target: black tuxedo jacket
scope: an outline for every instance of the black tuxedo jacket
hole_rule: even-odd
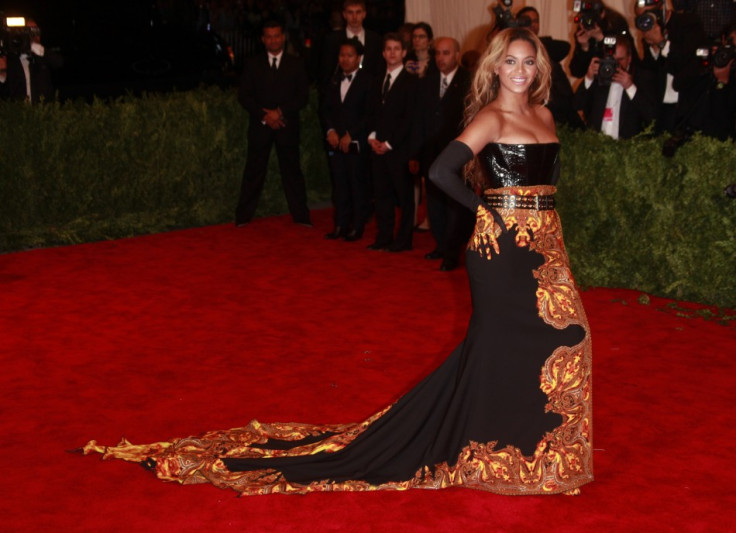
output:
[[[334,76],[324,90],[324,97],[320,115],[321,121],[325,132],[334,129],[341,138],[347,132],[353,140],[359,142],[361,151],[367,153],[368,116],[375,83],[373,77],[362,69],[358,69],[354,75],[343,102],[340,93],[342,78],[342,74]]]
[[[51,74],[48,63],[44,58],[36,56],[31,56],[32,58],[29,64],[29,69],[31,85],[31,101],[36,104],[42,99],[49,101],[54,98],[54,92],[51,80]],[[24,70],[19,55],[7,55],[7,75],[6,82],[0,88],[0,97],[16,100],[25,100],[27,96],[26,79]]]
[[[622,95],[619,123],[619,138],[629,138],[639,133],[656,117],[656,106],[655,83],[652,73],[639,68],[633,70],[633,81],[637,88],[634,99],[630,99],[625,90]],[[575,95],[576,107],[583,111],[588,127],[600,132],[610,87],[610,86],[600,86],[596,78],[590,88],[586,88],[584,81],[580,83]]]
[[[665,27],[670,44],[669,54],[666,58],[661,54],[655,59],[649,46],[644,42],[644,55],[641,66],[655,74],[658,102],[662,102],[666,87],[667,74],[674,76],[673,85],[675,90],[680,91],[687,88],[696,81],[699,70],[700,61],[696,56],[697,47],[707,45],[707,39],[699,19],[694,14],[673,12]]]
[[[436,69],[429,70],[426,76],[420,80],[416,127],[414,131],[415,137],[413,151],[426,169],[436,156],[455,138],[460,134],[463,128],[464,100],[470,88],[471,74],[460,65],[443,97],[439,96],[442,73]]]
[[[309,81],[305,67],[302,60],[284,52],[277,70],[273,71],[269,65],[267,53],[264,52],[248,59],[244,67],[239,93],[239,102],[250,114],[250,130],[259,129],[264,114],[263,108],[270,109],[280,108],[284,116],[286,127],[278,131],[291,132],[298,136],[299,112],[308,102]]]
[[[415,118],[415,105],[417,98],[417,85],[418,79],[402,68],[401,72],[393,83],[384,101],[381,100],[382,88],[386,73],[381,76],[374,85],[372,110],[369,114],[369,131],[375,131],[377,140],[390,143],[393,153],[409,156],[412,145],[412,135]]]
[[[321,55],[320,76],[320,82],[324,87],[339,69],[338,62],[339,49],[340,45],[347,37],[347,30],[343,29],[331,33],[327,35],[324,41]],[[371,30],[365,29],[365,35],[364,54],[362,64],[362,68],[374,77],[380,76],[385,70],[385,64],[382,54],[383,45],[381,36]]]

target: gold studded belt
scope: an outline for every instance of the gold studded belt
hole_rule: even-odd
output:
[[[541,195],[530,196],[508,195],[485,195],[484,200],[489,206],[494,208],[515,209],[551,210],[555,208],[555,199],[553,195]]]

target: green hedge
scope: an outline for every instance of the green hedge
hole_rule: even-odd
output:
[[[233,221],[245,159],[248,116],[238,103],[233,92],[212,88],[182,93],[123,98],[110,104],[101,102],[56,104],[37,106],[0,102],[0,158],[3,170],[0,180],[0,249],[6,251],[32,247],[115,238],[176,228]],[[329,175],[316,113],[316,106],[313,100],[303,113],[303,131],[302,168],[307,178],[310,202],[329,200],[330,195]],[[256,213],[261,216],[287,212],[286,203],[281,188],[274,149],[269,165],[269,176]]]
[[[123,99],[110,103],[72,103],[37,106],[0,102],[0,161],[0,248],[4,251],[115,238],[170,229],[232,221],[245,157],[247,117],[232,92],[213,88],[188,92]],[[733,144],[697,137],[680,148],[673,159],[661,157],[662,138],[643,137],[618,142],[597,133],[561,130],[562,174],[558,198],[567,244],[577,281],[584,286],[628,287],[659,295],[736,308],[736,203],[723,194],[724,185],[736,181],[736,151]],[[310,203],[323,202],[330,198],[329,178],[314,96],[302,116],[302,167],[307,178]],[[257,215],[261,216],[287,212],[273,153],[269,175]]]
[[[664,139],[642,136],[634,139],[617,141],[595,132],[571,132],[563,130],[559,132],[562,144],[562,172],[558,198],[567,246],[576,278],[583,285],[633,288],[658,295],[736,308],[736,202],[724,195],[725,186],[736,181],[736,150],[733,143],[697,136],[680,148],[671,160],[660,155]]]

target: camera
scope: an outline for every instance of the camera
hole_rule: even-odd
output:
[[[712,62],[715,67],[719,68],[723,68],[727,66],[730,61],[736,58],[736,47],[731,44],[726,44],[717,47],[712,54]]]
[[[38,32],[38,28],[26,26],[26,22],[24,17],[6,17],[0,12],[1,19],[0,34],[0,56],[11,55],[30,54],[31,50],[31,45],[33,38]]]
[[[492,8],[496,19],[496,25],[501,29],[517,27],[527,27],[531,25],[531,20],[527,17],[523,16],[515,19],[511,11],[513,0],[502,0]]]
[[[635,18],[635,27],[641,31],[644,32],[651,30],[655,24],[659,24],[664,29],[664,9],[666,9],[666,3],[662,0],[638,0],[637,7],[641,8],[656,7],[661,7],[662,9],[658,11],[657,9],[646,11]]]
[[[616,72],[618,67],[618,63],[614,57],[617,41],[616,37],[608,36],[603,38],[603,54],[601,58],[597,77],[599,85],[606,86],[611,84],[612,78]]]
[[[575,0],[573,7],[574,12],[579,13],[574,17],[574,22],[580,25],[584,30],[590,30],[601,25],[601,15],[603,6],[600,1],[587,1]]]
[[[713,48],[709,48],[705,47],[696,49],[696,56],[701,59],[702,64],[706,67],[711,66],[711,65],[717,68],[723,68],[727,66],[729,62],[736,58],[736,48],[733,44],[717,45]]]

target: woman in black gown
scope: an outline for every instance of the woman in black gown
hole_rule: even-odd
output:
[[[391,406],[360,423],[327,425],[252,422],[246,427],[147,445],[135,445],[124,441],[112,448],[89,442],[83,451],[142,463],[162,479],[187,483],[207,482],[246,494],[293,493],[339,490],[349,491],[463,486],[505,494],[577,493],[580,486],[592,480],[592,428],[591,345],[587,320],[571,274],[554,201],[559,149],[551,114],[543,105],[549,93],[551,65],[539,40],[526,29],[510,28],[497,35],[480,61],[469,98],[465,131],[442,152],[430,171],[430,179],[477,215],[477,224],[465,254],[474,310],[465,339],[438,369]],[[469,181],[479,189],[485,188],[482,197],[470,192],[460,175],[467,162]]]

